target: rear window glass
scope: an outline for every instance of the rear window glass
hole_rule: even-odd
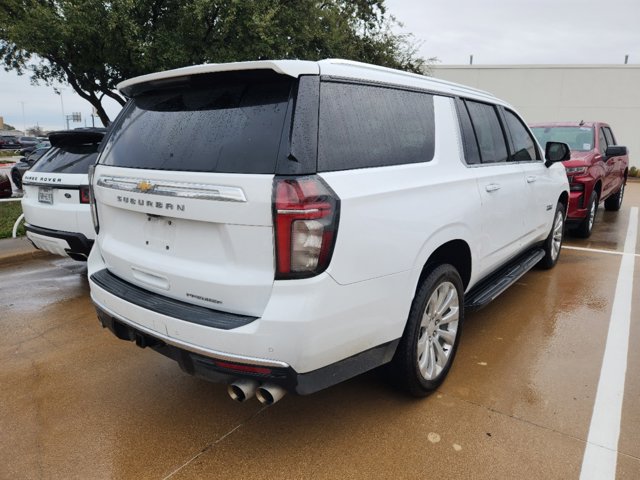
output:
[[[321,88],[319,134],[318,171],[330,171],[426,162],[432,160],[434,152],[434,138],[435,132],[433,98],[431,94],[374,86],[333,82],[323,82]]]
[[[202,75],[197,84],[184,84],[178,87],[143,93],[135,97],[119,118],[101,156],[101,163],[114,166],[134,168],[181,171],[266,174],[274,173],[293,78],[273,75],[256,77],[232,78],[222,76],[222,79],[209,76],[210,81],[205,82]]]
[[[90,166],[96,163],[97,155],[99,144],[67,145],[63,147],[53,147],[32,167],[31,171],[37,172],[58,173],[87,174]]]
[[[568,143],[570,149],[576,151],[588,151],[594,148],[594,132],[592,127],[554,126],[556,127],[532,127],[531,129],[543,149],[548,141]]]

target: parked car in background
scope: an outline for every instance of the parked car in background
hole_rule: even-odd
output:
[[[95,163],[99,146],[106,130],[96,128],[54,132],[50,134],[51,147],[24,176],[22,206],[25,217],[25,225],[27,236],[37,248],[82,261],[86,260],[92,245],[95,234],[92,222],[89,201],[88,170]]]
[[[590,236],[593,228],[599,204],[604,201],[605,210],[618,211],[622,205],[629,165],[627,147],[618,144],[610,126],[603,122],[580,122],[534,123],[530,125],[534,134],[541,145],[545,145],[546,141],[564,142],[568,144],[571,150],[571,159],[564,163],[571,188],[567,225],[578,236],[585,238]]]
[[[19,149],[20,145],[17,137],[13,136],[6,135],[2,135],[1,137],[0,135],[0,149]]]
[[[19,153],[26,156],[37,150],[44,148],[49,148],[51,145],[48,139],[43,141],[39,141],[36,145],[32,145],[21,149],[20,148]]]
[[[479,308],[494,299],[535,265],[552,269],[560,255],[569,189],[564,167],[553,163],[570,158],[566,144],[548,142],[545,155],[514,108],[488,93],[415,74],[344,60],[318,61],[265,61],[199,65],[140,77],[120,83],[119,90],[131,100],[114,123],[92,175],[94,221],[98,236],[88,261],[89,284],[100,322],[119,338],[151,347],[177,361],[186,372],[227,384],[230,397],[241,401],[256,395],[262,403],[274,403],[288,390],[307,395],[384,364],[398,384],[412,395],[423,396],[443,382],[453,362],[463,326],[465,308]]]
[[[50,146],[45,146],[37,149],[26,154],[27,155],[16,162],[11,169],[11,178],[18,189],[22,189],[22,180],[24,173],[32,167],[50,148]],[[48,141],[46,145],[50,145]]]
[[[6,174],[0,173],[0,198],[8,198],[12,196],[12,186],[8,176]]]
[[[41,142],[38,138],[29,136],[20,136],[22,137],[18,137],[18,141],[22,148],[38,145],[37,144]]]

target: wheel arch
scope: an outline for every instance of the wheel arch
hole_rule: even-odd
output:
[[[591,190],[597,192],[598,198],[599,200],[602,199],[602,182],[599,178],[594,185],[593,190]]]
[[[559,203],[563,204],[565,211],[565,218],[568,213],[568,209],[569,195],[567,191],[563,191],[560,195],[558,201]]]
[[[471,250],[468,243],[464,240],[460,239],[454,239],[442,244],[434,250],[423,265],[416,287],[416,290],[423,280],[433,268],[443,264],[451,264],[458,272],[462,280],[465,291],[471,279],[472,267],[472,257]]]

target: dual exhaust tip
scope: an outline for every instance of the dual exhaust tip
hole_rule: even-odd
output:
[[[255,395],[258,400],[264,405],[271,405],[277,402],[286,394],[286,390],[277,385],[271,384],[259,384],[257,381],[249,379],[240,379],[229,384],[227,390],[230,397],[234,400],[239,402],[243,402],[251,398]]]

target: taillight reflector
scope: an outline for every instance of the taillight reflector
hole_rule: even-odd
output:
[[[238,371],[238,372],[253,373],[265,375],[269,375],[273,372],[270,368],[239,364],[235,364],[221,361],[214,361],[215,365],[221,368]]]

